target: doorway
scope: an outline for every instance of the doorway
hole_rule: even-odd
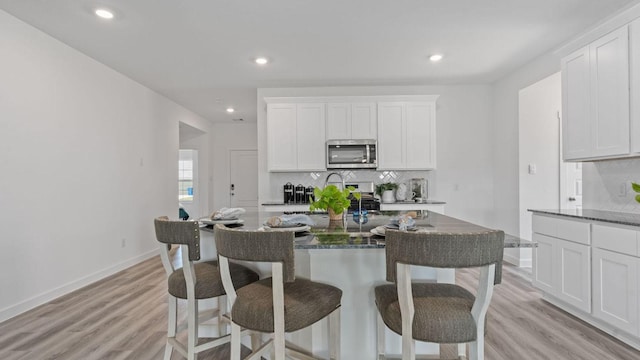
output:
[[[257,150],[229,150],[229,170],[230,178],[229,199],[230,207],[239,207],[244,208],[248,211],[258,211],[258,173]]]
[[[184,123],[179,122],[179,135],[178,194],[179,205],[188,213],[191,219],[196,219],[207,214],[206,208],[208,193],[207,183],[208,175],[207,165],[208,140],[206,132]]]

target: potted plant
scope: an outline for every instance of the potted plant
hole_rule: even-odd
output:
[[[341,220],[344,210],[348,208],[351,202],[349,198],[349,194],[353,193],[354,198],[359,199],[361,194],[358,192],[354,192],[355,188],[351,187],[341,190],[335,185],[329,185],[322,189],[315,187],[314,190],[315,201],[310,204],[310,211],[321,210],[327,210],[329,214],[330,220]]]
[[[381,183],[383,184],[376,185],[375,191],[377,195],[381,196],[381,199],[383,203],[393,203],[395,199],[394,192],[398,187],[398,184],[389,182],[385,183]]]
[[[640,184],[636,183],[632,183],[632,188],[634,191],[635,192],[639,194],[635,196],[635,200],[639,203],[640,203]]]

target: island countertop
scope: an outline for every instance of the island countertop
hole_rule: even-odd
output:
[[[593,209],[529,209],[529,211],[535,213],[553,215],[573,218],[585,220],[590,220],[606,222],[617,224],[633,226],[640,226],[640,214],[599,210]]]
[[[308,232],[296,233],[295,240],[295,249],[333,249],[384,248],[385,244],[384,237],[372,234],[371,230],[378,226],[389,224],[392,218],[407,212],[391,211],[369,214],[366,218],[366,223],[360,224],[356,221],[359,219],[351,214],[343,217],[343,221],[331,222],[326,214],[314,214],[308,215],[315,223]],[[488,231],[491,229],[452,217],[429,211],[424,211],[413,214],[419,231],[438,232],[472,233]],[[259,229],[267,218],[272,217],[274,213],[260,212],[248,212],[242,216],[245,225],[239,229],[254,230]],[[518,247],[531,247],[533,243],[513,236],[505,235],[505,247],[513,248]],[[202,231],[213,232],[213,226],[202,227]]]

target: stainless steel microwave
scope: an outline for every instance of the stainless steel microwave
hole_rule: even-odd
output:
[[[328,140],[326,153],[327,159],[326,164],[328,169],[373,169],[377,168],[377,145],[375,140]]]

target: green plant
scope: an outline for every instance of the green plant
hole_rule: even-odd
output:
[[[398,184],[389,182],[385,183],[384,183],[376,185],[375,190],[376,195],[380,195],[381,196],[384,191],[391,190],[395,190],[398,188]]]
[[[640,193],[640,184],[636,183],[632,183],[632,188],[636,193]],[[640,194],[639,194],[635,196],[635,200],[639,203],[640,203]]]
[[[319,210],[325,210],[332,209],[337,214],[341,214],[349,207],[350,203],[349,195],[353,193],[353,197],[360,200],[360,193],[355,191],[355,187],[348,187],[343,190],[339,190],[337,186],[333,185],[329,185],[322,189],[315,187],[314,190],[315,201],[310,204],[310,211]]]

